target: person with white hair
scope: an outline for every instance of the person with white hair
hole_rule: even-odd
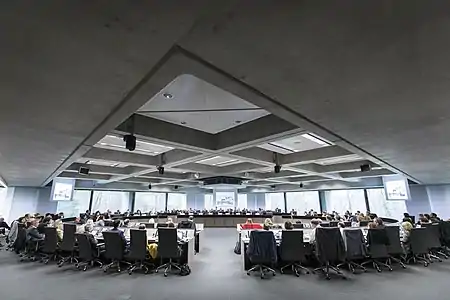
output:
[[[309,242],[312,244],[315,243],[316,237],[316,228],[319,227],[322,222],[322,220],[317,218],[315,218],[311,220],[311,227],[312,229],[310,234],[310,238]]]

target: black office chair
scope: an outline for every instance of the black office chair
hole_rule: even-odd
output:
[[[303,229],[304,228],[304,224],[300,223],[295,223],[293,224],[292,224],[294,229]]]
[[[351,221],[344,221],[344,226],[347,227],[351,227],[352,223]]]
[[[105,258],[110,260],[112,262],[102,268],[105,273],[111,268],[116,267],[118,272],[121,272],[121,264],[126,264],[130,267],[131,263],[125,261],[124,258],[126,245],[125,245],[123,240],[118,231],[106,231],[102,233],[105,244]]]
[[[80,262],[76,263],[75,267],[78,269],[82,269],[83,271],[87,271],[88,266],[94,266],[94,264],[98,264],[100,268],[103,267],[103,264],[99,258],[100,254],[100,249],[91,245],[91,244],[86,234],[76,233],[75,235],[78,243],[79,257]]]
[[[288,262],[288,264],[282,267],[281,267],[280,271],[283,275],[285,268],[290,267],[292,271],[297,277],[300,275],[300,271],[304,270],[306,274],[309,274],[309,270],[305,267],[301,265],[301,262],[305,260],[306,249],[303,240],[303,231],[291,230],[282,230],[282,238],[280,248],[280,257],[283,262]]]
[[[276,275],[275,270],[271,268],[277,261],[278,257],[276,240],[272,231],[263,231],[255,230],[250,232],[250,239],[249,244],[247,248],[247,254],[251,263],[255,265],[247,271],[247,275],[249,275],[254,271],[258,271],[262,280],[265,276],[265,273],[271,272],[274,277]]]
[[[365,243],[365,239],[362,230],[353,228],[354,229],[347,229],[343,230],[343,238],[345,239],[346,253],[345,258],[345,262],[338,265],[338,268],[345,266],[354,274],[357,268],[365,272],[366,272],[366,268],[359,264],[355,262],[362,259],[364,259],[367,255],[367,249]]]
[[[330,222],[323,222],[319,225],[324,228],[327,228],[331,227],[330,224]]]
[[[405,254],[405,253],[400,241],[400,231],[399,226],[386,226],[385,228],[387,236],[389,241],[389,245],[387,245],[387,251],[389,255],[388,262],[389,265],[392,265],[392,261],[398,263],[404,270],[406,267],[403,262],[403,258],[402,258]]]
[[[41,262],[48,264],[49,261],[52,260],[56,259],[57,255],[56,250],[57,252],[57,235],[56,228],[52,227],[45,227],[44,230],[45,237],[44,238],[42,249],[40,249]]]
[[[169,262],[161,265],[155,270],[157,274],[160,269],[164,269],[164,276],[167,277],[169,272],[174,268],[181,272],[181,268],[180,264],[174,262],[175,259],[179,259],[181,255],[180,250],[178,244],[177,229],[173,228],[158,228],[158,253],[161,259],[161,264],[163,261],[163,259],[169,259]]]
[[[315,247],[316,255],[318,260],[322,266],[314,270],[316,271],[320,271],[324,274],[326,279],[329,280],[330,278],[330,270],[333,270],[337,275],[342,276],[343,279],[347,279],[346,278],[337,266],[337,265],[345,260],[345,247],[344,242],[339,229],[335,227],[331,228],[326,228],[318,227],[314,229],[316,238],[315,243]]]
[[[428,231],[427,238],[428,236],[428,241],[430,258],[437,260],[442,263],[442,261],[441,257],[448,259],[448,255],[445,253],[445,249],[442,244],[441,241],[442,240],[440,231],[439,224],[433,224],[425,229]]]
[[[157,223],[157,228],[167,228],[169,224],[165,223]]]
[[[78,263],[78,259],[74,256],[75,247],[76,239],[75,241],[76,225],[74,224],[63,224],[63,237],[62,241],[59,246],[60,253],[58,256],[59,260],[57,266],[61,267],[67,262],[74,263],[72,262]]]
[[[418,262],[422,262],[426,268],[431,262],[428,257],[429,253],[429,248],[428,241],[427,232],[426,228],[413,228],[411,231],[409,240],[410,248],[411,253],[409,253],[409,258],[407,259],[407,263],[414,262],[414,263]]]
[[[368,229],[367,238],[368,247],[369,251],[369,259],[361,264],[363,267],[367,264],[372,264],[373,268],[380,272],[382,271],[381,266],[386,267],[389,271],[393,270],[389,263],[390,254],[388,253],[389,239],[385,228],[379,228],[375,229]]]
[[[329,224],[330,226],[328,227],[337,227],[339,223],[338,221],[330,221]]]
[[[144,270],[145,275],[149,272],[149,268],[150,264],[146,264],[145,261],[147,258],[147,237],[146,230],[130,230],[130,243],[129,252],[126,258],[135,262],[135,263],[130,266],[128,270],[129,276],[136,270]]]

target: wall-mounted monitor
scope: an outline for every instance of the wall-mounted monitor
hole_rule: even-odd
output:
[[[410,200],[410,193],[409,189],[408,180],[404,176],[398,175],[393,175],[389,176],[383,176],[383,182],[386,196],[386,200]]]
[[[236,192],[234,191],[215,191],[215,199],[216,207],[225,209],[230,208],[234,208],[235,206],[235,202]]]
[[[72,200],[75,183],[75,179],[58,178],[54,178],[51,193],[51,199],[49,200],[56,201],[70,201]]]

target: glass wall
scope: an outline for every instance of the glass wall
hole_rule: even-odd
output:
[[[111,191],[94,191],[92,207],[91,211],[93,212],[100,211],[101,213],[105,212],[109,209],[113,213],[118,210],[123,213],[129,209],[129,192]]]
[[[205,194],[205,201],[204,208],[208,210],[215,208],[214,201],[214,199],[213,194]]]
[[[347,210],[354,213],[357,211],[365,212],[367,210],[365,202],[364,191],[363,189],[355,189],[353,190],[341,190],[325,191],[325,195],[326,211],[329,212],[335,211],[340,214],[344,214]]]
[[[90,190],[74,190],[72,201],[57,201],[57,212],[63,212],[65,217],[72,217],[79,216],[80,213],[85,213],[85,211],[89,209],[90,198],[91,192]]]
[[[246,209],[247,207],[247,194],[238,194],[237,209]]]
[[[186,194],[182,193],[168,193],[167,204],[167,210],[172,210],[176,209],[181,210],[186,210],[187,208],[187,199]]]
[[[320,213],[320,206],[319,191],[308,191],[304,192],[286,192],[287,211],[289,212],[293,209],[300,215],[304,215],[312,209],[314,211]]]
[[[368,198],[369,206],[371,212],[376,214],[381,217],[393,218],[401,221],[403,217],[403,213],[407,212],[406,204],[404,200],[386,200],[384,188],[378,188],[376,189],[367,189]]]
[[[136,192],[135,197],[134,211],[139,210],[144,213],[153,212],[151,213],[160,212],[164,212],[165,210],[166,193],[143,192]]]
[[[265,209],[274,211],[276,209],[281,209],[282,212],[286,211],[285,210],[284,197],[284,193],[280,192],[282,193],[266,193],[265,196]]]

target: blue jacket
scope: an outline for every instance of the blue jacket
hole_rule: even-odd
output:
[[[271,231],[253,230],[255,231],[251,231],[249,244],[247,248],[247,254],[251,262],[254,263],[263,262],[261,263],[267,262],[276,263],[278,258],[276,241],[273,232]]]

